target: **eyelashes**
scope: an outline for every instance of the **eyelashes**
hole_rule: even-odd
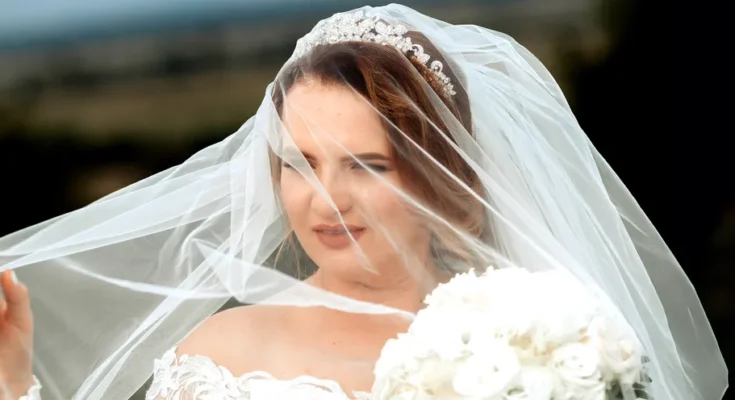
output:
[[[302,163],[298,162],[290,163],[284,160],[281,164],[282,167],[288,169],[295,169],[306,168],[307,166]],[[309,164],[308,166],[309,168],[313,168],[313,166]]]
[[[350,167],[351,170],[361,171],[362,170],[370,170],[377,173],[382,173],[390,171],[389,167],[385,165],[368,163],[353,163]],[[284,160],[281,164],[283,168],[290,169],[295,169],[304,168],[308,167],[313,169],[316,166],[312,163],[305,164],[302,162],[296,162],[290,163]]]
[[[356,163],[351,167],[351,169],[360,170],[368,169],[373,171],[379,173],[387,172],[389,169],[388,167],[384,165],[365,163],[362,164]]]

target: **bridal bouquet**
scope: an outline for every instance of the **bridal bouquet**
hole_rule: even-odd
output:
[[[518,267],[490,271],[478,277],[473,271],[459,275],[436,289],[426,299],[427,307],[418,313],[408,332],[386,343],[375,369],[376,380],[370,398],[374,400],[395,399],[552,400],[584,400],[647,399],[645,388],[647,377],[644,371],[645,358],[641,346],[631,328],[618,311],[567,272],[553,271],[533,273]]]

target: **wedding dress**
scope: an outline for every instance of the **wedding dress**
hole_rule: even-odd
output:
[[[278,380],[265,371],[256,371],[236,376],[226,367],[218,365],[206,356],[196,355],[177,355],[175,348],[168,351],[159,359],[155,361],[153,382],[146,395],[146,400],[260,400],[283,399],[306,400],[342,400],[367,398],[368,393],[355,393],[352,397],[345,393],[337,382],[308,376],[304,376],[289,380]]]
[[[369,392],[356,392],[349,396],[337,382],[309,376],[302,376],[288,380],[281,380],[264,371],[255,371],[236,376],[227,368],[217,364],[208,357],[200,355],[177,355],[175,347],[154,361],[153,380],[144,400],[271,400],[278,399],[301,400],[360,400],[369,398]],[[37,383],[22,400],[42,400],[40,394],[41,384]]]

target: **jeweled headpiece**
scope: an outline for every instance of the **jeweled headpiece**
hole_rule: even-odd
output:
[[[335,15],[319,22],[312,31],[297,41],[293,57],[299,58],[305,55],[318,45],[333,44],[347,42],[370,42],[392,46],[407,55],[410,53],[433,73],[441,83],[445,94],[452,96],[456,94],[450,79],[443,72],[443,64],[437,60],[429,61],[431,57],[425,53],[421,45],[413,43],[410,37],[403,36],[408,32],[408,28],[399,24],[389,24],[378,17],[361,10],[352,13]]]

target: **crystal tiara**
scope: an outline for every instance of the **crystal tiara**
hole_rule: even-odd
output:
[[[397,24],[391,25],[361,10],[356,12],[345,14],[337,14],[318,23],[312,31],[297,41],[293,57],[297,59],[305,55],[315,47],[319,45],[349,42],[371,42],[392,46],[405,54],[412,53],[414,57],[429,68],[442,84],[444,93],[450,97],[456,94],[450,79],[443,72],[443,64],[437,60],[429,62],[430,58],[421,45],[412,43],[411,37],[403,37],[408,31],[407,27]]]

